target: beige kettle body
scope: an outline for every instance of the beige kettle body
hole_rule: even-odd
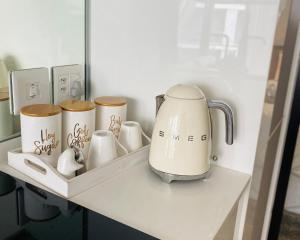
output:
[[[153,171],[161,177],[164,181],[169,182],[176,180],[190,180],[204,178],[210,168],[211,148],[212,141],[211,126],[211,122],[209,108],[214,108],[222,110],[225,114],[226,126],[226,142],[231,145],[233,142],[233,116],[231,108],[224,102],[206,99],[204,94],[197,86],[185,85],[176,85],[168,90],[165,95],[157,96],[157,114],[152,136],[152,140],[150,150],[149,163]]]

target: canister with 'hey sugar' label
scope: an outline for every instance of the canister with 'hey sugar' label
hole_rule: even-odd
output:
[[[33,153],[41,156],[53,166],[56,167],[58,158],[61,152],[61,128],[62,120],[61,109],[58,105],[44,104],[36,104],[32,105],[26,106],[21,109],[21,132],[22,152],[27,153]]]

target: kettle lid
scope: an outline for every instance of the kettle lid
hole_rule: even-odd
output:
[[[179,84],[170,88],[166,93],[167,96],[170,97],[182,99],[192,100],[196,100],[205,99],[205,95],[203,93],[200,88],[195,85],[189,85]]]

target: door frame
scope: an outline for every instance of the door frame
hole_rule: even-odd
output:
[[[288,186],[290,176],[291,172],[295,149],[297,142],[298,133],[300,120],[300,76],[299,57],[299,53],[300,52],[296,51],[296,61],[297,73],[295,83],[295,87],[292,93],[293,94],[287,129],[287,131],[283,145],[283,152],[281,160],[281,164],[275,193],[275,197],[273,205],[271,218],[269,226],[268,237],[269,240],[273,240],[278,238],[283,214],[284,207]],[[297,41],[300,41],[299,36]]]

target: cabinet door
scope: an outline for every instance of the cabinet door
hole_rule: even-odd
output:
[[[151,240],[155,239],[155,238],[144,233],[129,227],[125,225],[118,222],[96,213],[88,210],[87,214],[88,226],[87,224],[88,232],[87,230],[88,235],[87,239],[89,240],[110,239],[135,240]]]

